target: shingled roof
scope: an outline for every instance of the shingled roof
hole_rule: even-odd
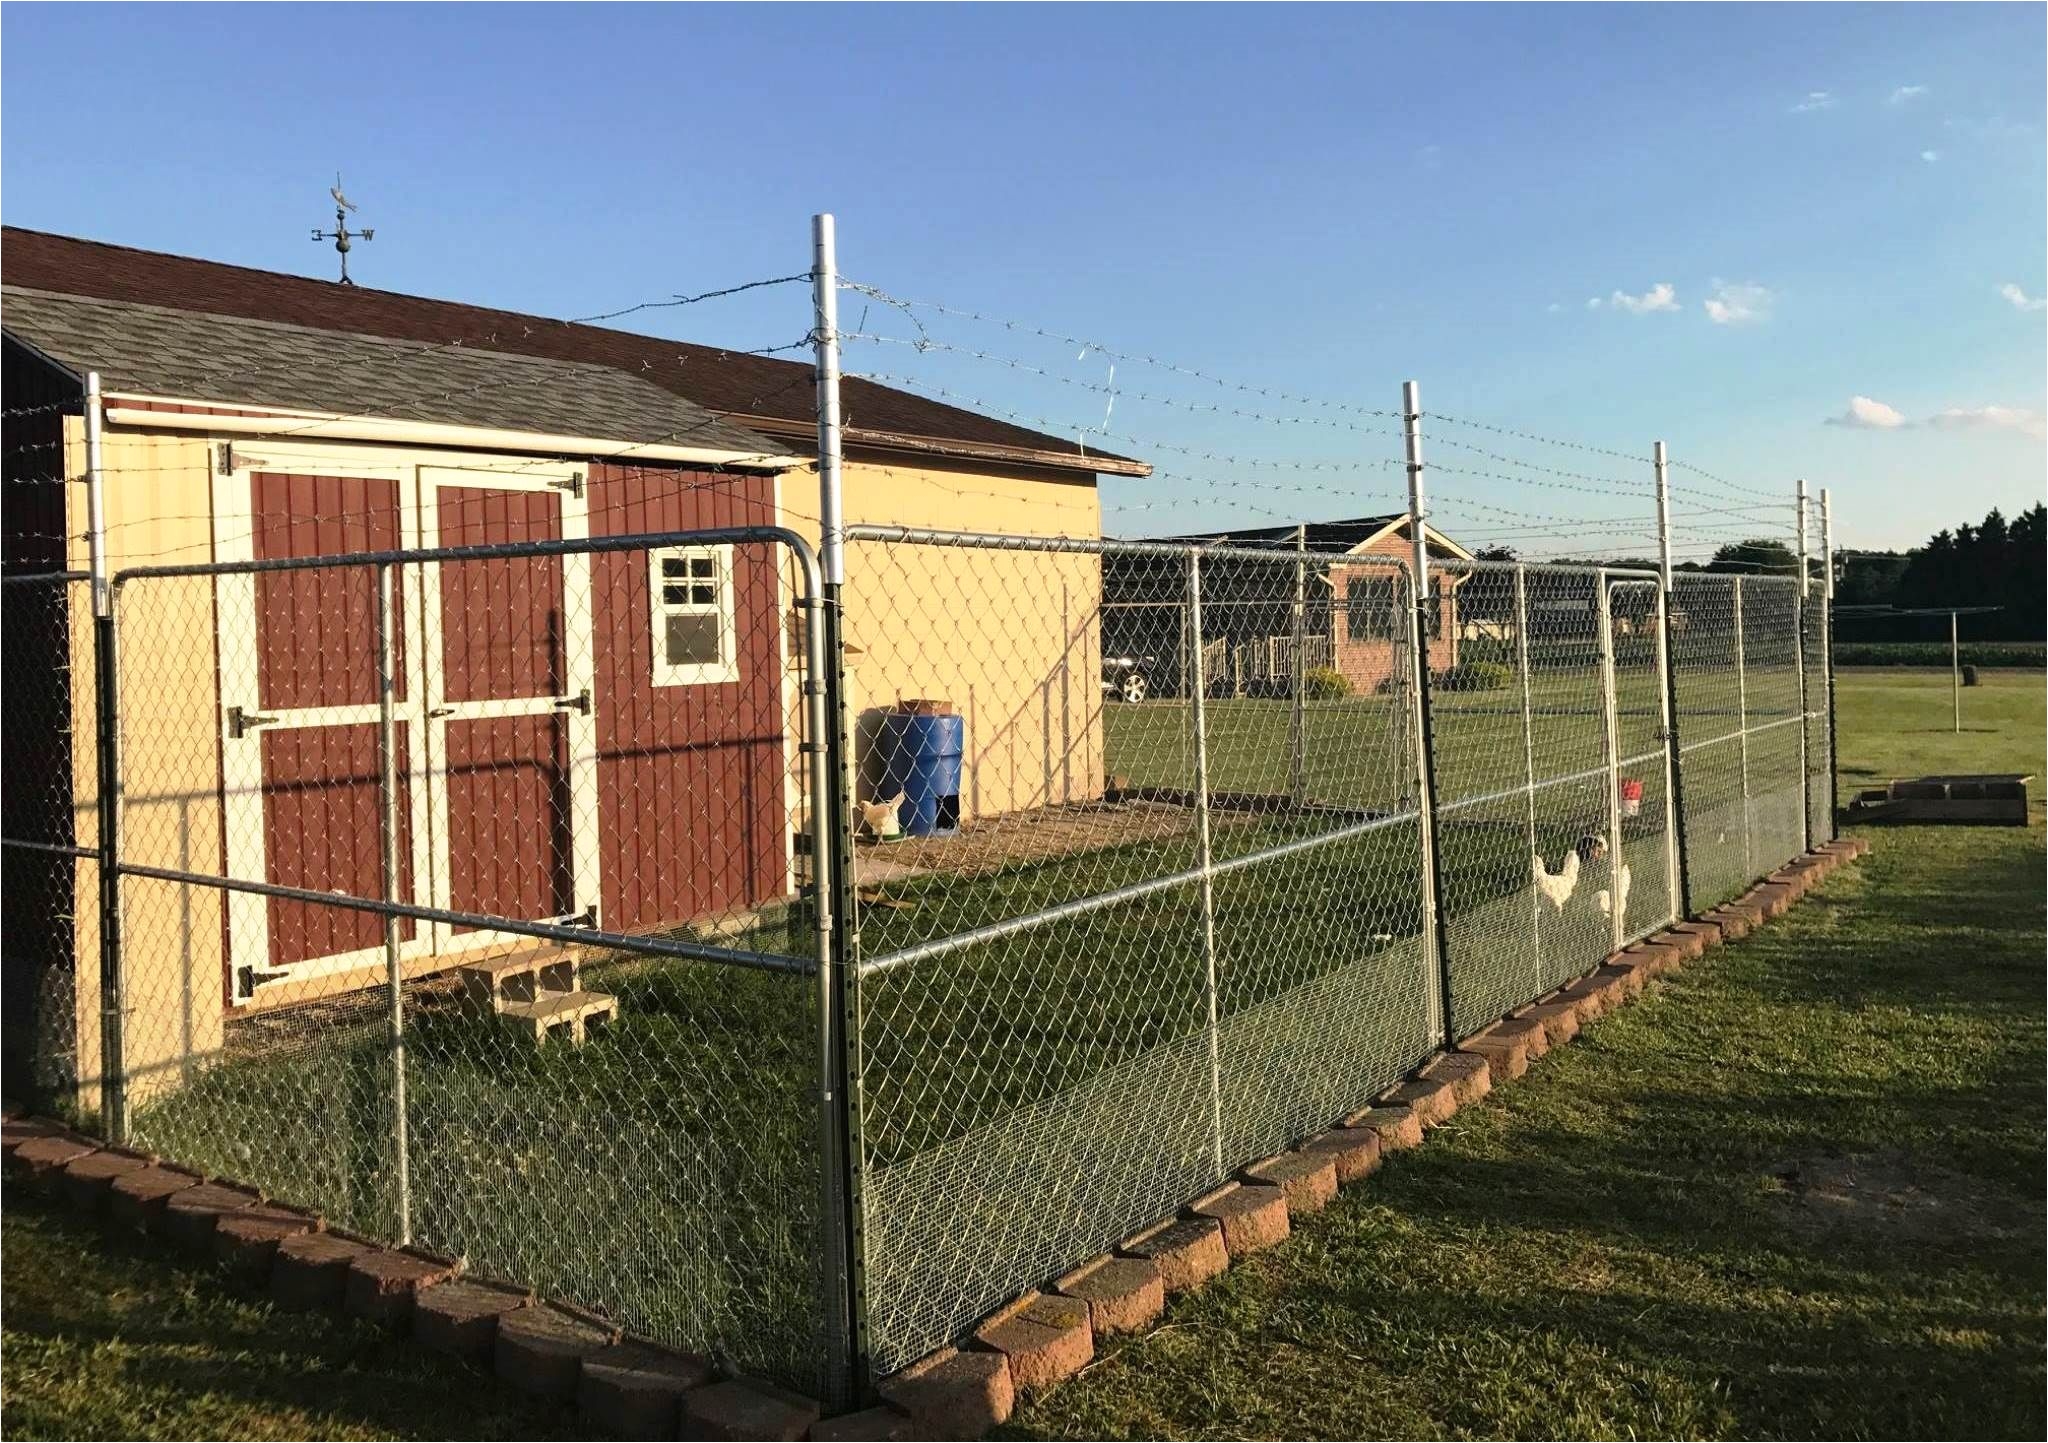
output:
[[[626,372],[708,411],[737,420],[751,431],[801,442],[815,430],[813,370],[809,362],[750,355],[602,327],[235,266],[12,227],[0,228],[0,279],[13,288],[115,301],[475,351],[493,351]],[[841,383],[848,444],[1056,467],[1091,473],[1148,474],[1149,466],[909,393],[853,378]]]

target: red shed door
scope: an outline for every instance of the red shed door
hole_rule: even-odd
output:
[[[223,575],[218,581],[225,837],[229,875],[287,887],[376,898],[384,896],[382,839],[384,776],[380,747],[380,665],[376,621],[377,570],[367,565]],[[236,504],[223,509],[222,552],[261,561],[397,549],[413,537],[408,477],[292,470],[248,472],[216,479]],[[229,893],[230,995],[240,1002],[316,974],[382,962],[385,924],[379,914],[245,892]],[[419,733],[418,687],[407,684],[407,581],[393,571],[388,607],[397,710],[397,748],[393,784],[398,826],[398,897],[420,902],[425,868],[424,798],[415,775]],[[416,956],[432,945],[426,929],[406,920],[400,926],[401,952]]]
[[[598,925],[596,770],[588,555],[500,557],[432,563],[422,584],[427,734],[435,893],[449,910],[515,919]],[[428,546],[488,546],[582,538],[588,533],[581,477],[537,476],[513,467],[503,472],[421,468],[421,530]],[[444,925],[436,928],[442,950],[515,939],[492,930]]]

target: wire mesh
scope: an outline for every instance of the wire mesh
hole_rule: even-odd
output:
[[[640,1335],[827,1393],[815,924],[803,673],[810,572],[779,533],[734,528],[583,540],[582,492],[532,478],[422,477],[418,497],[390,486],[363,529],[335,535],[311,517],[307,493],[351,479],[256,476],[248,559],[119,577],[122,982],[129,1135],[139,1144],[321,1211],[340,1226],[450,1256],[600,1312]],[[642,497],[612,519],[663,520],[656,478],[605,474],[596,487]]]
[[[1017,1291],[1156,1219],[1166,1208],[1361,1103],[1430,1049],[1428,961],[1422,954],[1415,760],[1392,630],[1406,603],[1406,573],[1385,562],[1155,545],[897,536],[857,530],[848,557],[849,693],[862,718],[858,1055],[870,1350],[881,1371],[914,1359]],[[914,737],[941,735],[942,766],[920,768]],[[912,819],[902,841],[884,840],[899,813]],[[1236,653],[1278,660],[1235,666]]]
[[[0,794],[0,891],[8,905],[5,945],[0,951],[0,1047],[9,1097],[54,1104],[75,1097],[82,1075],[97,1071],[96,1054],[80,1055],[80,1006],[93,1006],[79,991],[81,960],[86,975],[96,975],[97,957],[81,947],[80,917],[90,918],[98,905],[97,818],[71,787],[76,731],[85,730],[84,754],[89,760],[94,719],[90,586],[82,573],[54,572],[0,575],[0,671],[8,680],[0,695],[0,730],[9,740],[10,772]],[[34,756],[22,745],[34,739]]]

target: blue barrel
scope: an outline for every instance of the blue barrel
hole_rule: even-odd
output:
[[[903,833],[916,837],[956,831],[959,823],[959,800],[964,750],[964,718],[956,715],[935,715],[898,711],[886,714],[881,721],[883,772],[881,793],[885,798],[902,791],[905,799],[899,812]]]

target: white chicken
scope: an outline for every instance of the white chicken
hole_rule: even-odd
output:
[[[1617,909],[1622,917],[1626,918],[1631,878],[1630,870],[1625,862],[1614,868],[1611,880],[1612,896],[1609,889],[1601,889],[1595,897],[1602,915],[1612,915],[1611,908]]]
[[[1581,838],[1567,854],[1558,872],[1551,874],[1540,854],[1532,854],[1532,879],[1540,892],[1560,914],[1575,891],[1583,865],[1589,861],[1596,861],[1605,854],[1606,843],[1598,837],[1590,834]]]

